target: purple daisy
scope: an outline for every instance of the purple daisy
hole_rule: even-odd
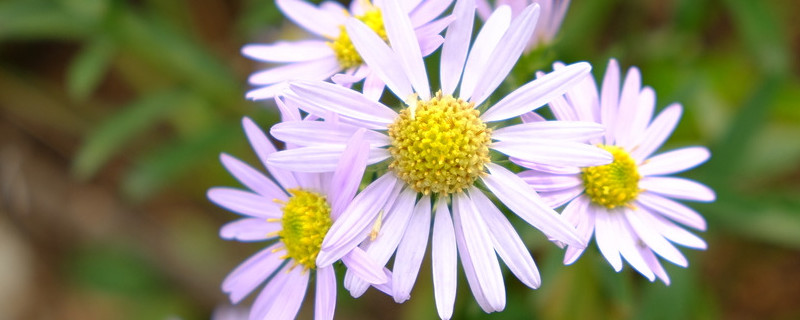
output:
[[[221,162],[230,173],[249,190],[242,190],[226,187],[209,188],[208,197],[215,204],[246,217],[224,225],[219,232],[223,239],[247,242],[258,241],[271,241],[270,245],[245,261],[228,275],[222,285],[222,290],[227,293],[234,304],[239,302],[257,287],[266,281],[266,285],[254,302],[249,314],[249,319],[294,319],[304,298],[311,273],[316,275],[315,319],[333,319],[336,298],[336,281],[333,267],[329,264],[320,267],[316,262],[321,243],[328,233],[331,225],[356,198],[370,196],[375,188],[368,188],[355,197],[366,163],[367,144],[361,139],[363,132],[359,131],[351,138],[347,148],[343,151],[341,160],[332,173],[297,173],[266,165],[272,179],[237,159],[226,154],[221,154]],[[356,248],[342,256],[343,263],[362,279],[383,288],[391,275],[382,266],[372,261],[363,250]],[[243,126],[251,145],[263,163],[276,150],[265,134],[248,118],[243,118]],[[288,109],[278,101],[284,111]]]
[[[529,39],[525,51],[530,51],[539,47],[539,46],[549,44],[554,38],[559,29],[564,18],[570,2],[569,0],[496,0],[493,7],[498,7],[503,5],[507,5],[511,7],[513,16],[517,15],[527,6],[534,3],[539,4],[541,14],[533,36]],[[477,11],[479,16],[484,20],[488,18],[492,12],[492,6],[488,0],[477,0]]]
[[[336,83],[348,86],[364,79],[364,94],[377,100],[383,91],[384,83],[370,71],[354,48],[343,23],[351,16],[363,22],[387,41],[382,15],[383,7],[382,0],[377,0],[374,4],[367,0],[352,0],[349,11],[336,1],[325,1],[318,7],[301,0],[276,0],[277,5],[284,14],[298,25],[314,35],[312,39],[296,41],[281,41],[271,44],[249,44],[242,48],[243,55],[262,62],[284,64],[251,74],[249,83],[259,87],[248,92],[247,98],[255,100],[271,98],[284,88],[284,82],[288,80],[325,80],[330,79]],[[426,56],[441,45],[442,37],[438,34],[453,20],[449,17],[438,18],[451,4],[453,0],[414,0],[402,2],[401,12],[409,17],[419,41],[418,45]]]
[[[616,271],[622,270],[622,257],[635,269],[651,281],[657,277],[669,285],[669,278],[656,255],[682,267],[689,265],[686,259],[672,244],[705,250],[706,244],[702,239],[682,228],[680,224],[702,231],[706,229],[705,219],[692,209],[671,199],[708,202],[715,200],[715,192],[704,185],[688,179],[667,176],[690,169],[706,161],[710,156],[708,149],[700,146],[688,147],[652,155],[669,137],[679,121],[682,111],[681,105],[676,103],[668,106],[651,121],[655,107],[655,92],[650,86],[642,88],[640,71],[634,67],[630,68],[620,91],[620,68],[613,58],[609,63],[599,95],[593,78],[587,78],[563,96],[553,100],[549,105],[558,120],[589,121],[604,124],[607,129],[605,135],[592,141],[597,147],[608,151],[615,157],[612,164],[592,167],[570,166],[548,167],[516,160],[519,165],[533,169],[518,174],[537,190],[546,203],[555,208],[566,204],[562,214],[576,227],[582,240],[589,242],[594,233],[599,250]],[[563,263],[570,264],[577,260],[586,247],[569,245]],[[528,123],[537,123],[538,117],[532,114],[524,118]],[[557,63],[556,68],[565,68]]]
[[[475,10],[474,0],[457,0],[453,13],[456,18],[448,28],[441,55],[441,90],[432,95],[419,46],[410,19],[401,13],[398,1],[385,1],[385,26],[391,48],[367,26],[352,18],[345,24],[355,46],[371,69],[406,106],[399,112],[352,90],[324,82],[303,81],[291,82],[285,97],[308,113],[336,121],[283,122],[276,125],[270,131],[277,138],[300,147],[272,154],[268,164],[300,171],[326,171],[335,165],[347,142],[345,138],[357,130],[368,129],[364,136],[370,145],[369,164],[384,163],[374,166],[379,178],[368,187],[383,190],[379,197],[356,199],[361,211],[347,211],[331,228],[317,259],[319,266],[328,265],[358,245],[379,263],[386,264],[394,254],[392,297],[399,302],[408,300],[426,250],[432,222],[432,254],[434,293],[440,318],[451,318],[456,291],[457,255],[461,261],[473,294],[485,312],[504,310],[505,292],[497,254],[522,282],[533,289],[540,285],[540,276],[532,258],[511,224],[489,197],[493,195],[518,216],[550,237],[575,246],[584,246],[571,225],[540,199],[534,190],[512,172],[491,160],[490,150],[536,163],[587,166],[611,163],[610,153],[581,142],[604,133],[599,124],[564,121],[504,126],[505,121],[535,109],[563,94],[572,85],[588,75],[591,67],[586,63],[577,63],[524,85],[491,106],[481,106],[504,79],[523,51],[525,40],[531,36],[538,17],[538,5],[531,5],[512,21],[510,7],[502,6],[488,19],[470,48]],[[345,279],[345,285],[355,297],[364,292],[369,285],[350,273]]]

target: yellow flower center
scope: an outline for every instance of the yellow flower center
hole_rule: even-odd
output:
[[[333,41],[327,43],[334,51],[336,57],[340,65],[344,69],[359,66],[363,64],[363,60],[353,45],[344,25],[340,25],[340,36]],[[384,27],[384,23],[379,8],[373,7],[362,15],[354,17],[361,21],[378,34],[384,41],[388,42],[388,38]]]
[[[586,193],[590,198],[593,203],[606,207],[610,209],[627,204],[636,198],[641,191],[637,185],[641,177],[638,171],[637,165],[628,152],[618,146],[602,145],[601,148],[609,152],[613,155],[613,162],[606,165],[582,168],[582,177]]]
[[[444,96],[439,92],[429,101],[416,101],[414,105],[402,110],[394,122],[387,127],[391,142],[389,150],[394,159],[389,168],[394,170],[396,175],[416,191],[424,194],[437,193],[451,193],[458,192],[471,185],[480,175],[484,174],[484,167],[490,160],[488,155],[491,131],[479,117],[479,112],[473,108],[474,104],[455,98],[450,95]]]
[[[284,258],[294,259],[295,265],[302,264],[307,269],[315,269],[315,262],[324,237],[333,223],[330,217],[331,209],[325,197],[317,193],[298,189],[288,189],[289,193],[292,195],[283,208],[282,225],[282,230],[278,234],[288,253]]]

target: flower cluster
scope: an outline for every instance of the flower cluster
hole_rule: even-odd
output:
[[[247,137],[271,177],[223,153],[222,163],[249,191],[218,187],[210,189],[207,197],[220,206],[246,216],[221,228],[222,238],[243,241],[271,241],[271,245],[240,265],[221,286],[236,304],[262,283],[266,283],[250,311],[249,319],[290,319],[297,315],[312,273],[316,282],[315,319],[332,319],[336,293],[335,267],[340,260],[346,268],[344,285],[355,298],[372,286],[401,302],[409,299],[429,244],[435,304],[440,318],[451,319],[455,302],[459,259],[473,297],[486,313],[504,310],[506,299],[500,259],[520,282],[536,290],[541,284],[540,274],[526,246],[507,216],[515,215],[566,250],[565,265],[577,260],[595,234],[599,251],[618,272],[623,258],[651,281],[657,278],[670,282],[656,255],[683,267],[688,262],[673,244],[704,250],[705,242],[679,225],[705,230],[705,221],[697,212],[673,200],[714,201],[714,191],[691,180],[665,176],[699,165],[711,155],[704,147],[689,147],[652,156],[676,127],[682,106],[670,105],[651,121],[655,108],[655,91],[641,85],[639,70],[631,67],[620,90],[619,66],[611,60],[599,94],[587,63],[554,64],[554,70],[508,92],[500,89],[519,58],[531,49],[552,42],[570,1],[496,1],[494,9],[486,0],[353,1],[349,10],[334,2],[324,2],[318,7],[301,0],[277,0],[278,7],[293,21],[321,39],[244,46],[246,57],[285,64],[253,74],[249,81],[258,87],[246,95],[255,100],[273,98],[283,118],[268,131],[286,147],[279,151],[250,119],[243,120]],[[555,118],[548,120],[534,112],[547,104]],[[423,58],[439,50],[439,62]],[[474,35],[476,12],[483,20]]]

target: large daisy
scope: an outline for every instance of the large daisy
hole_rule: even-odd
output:
[[[353,0],[348,10],[336,1],[324,1],[319,7],[302,0],[276,0],[277,5],[284,14],[298,25],[315,36],[310,39],[295,41],[281,41],[271,44],[247,44],[241,49],[244,55],[255,60],[282,65],[254,73],[249,78],[250,84],[259,87],[247,92],[247,98],[257,100],[271,98],[284,88],[283,82],[289,80],[330,80],[346,86],[364,79],[364,94],[377,100],[383,91],[384,83],[370,71],[354,48],[344,24],[349,17],[354,17],[363,22],[380,35],[383,40],[387,40],[382,15],[383,7],[382,0],[376,0],[374,4],[368,0]],[[438,34],[451,22],[451,18],[439,18],[444,10],[451,6],[452,0],[412,0],[403,2],[401,13],[409,17],[419,41],[418,45],[426,56],[440,46],[443,38]]]
[[[474,0],[458,0],[454,9],[455,20],[448,28],[441,55],[441,89],[432,94],[412,23],[401,11],[399,1],[386,1],[384,20],[391,48],[367,26],[352,18],[345,25],[363,59],[404,105],[398,112],[355,91],[325,82],[299,81],[290,83],[285,97],[307,112],[337,122],[286,122],[275,125],[270,131],[276,138],[302,147],[275,153],[267,161],[273,165],[301,171],[330,170],[347,144],[345,138],[360,129],[368,129],[364,137],[370,144],[369,162],[380,177],[369,186],[385,191],[382,199],[361,199],[366,203],[359,212],[346,212],[331,228],[317,259],[319,265],[328,265],[359,244],[379,263],[385,263],[394,255],[392,295],[397,302],[408,299],[425,253],[432,223],[432,253],[434,292],[439,315],[443,318],[451,317],[456,289],[456,268],[459,255],[474,296],[485,312],[501,311],[505,305],[505,292],[497,254],[522,282],[533,289],[540,285],[540,277],[532,258],[512,226],[490,198],[495,197],[518,216],[548,236],[577,247],[585,245],[561,216],[542,202],[534,190],[512,172],[499,164],[505,154],[536,163],[587,166],[610,163],[612,159],[610,153],[580,142],[603,134],[602,126],[593,123],[551,122],[503,126],[506,121],[537,108],[558,96],[589,73],[588,63],[577,63],[526,84],[495,103],[485,103],[514,65],[534,29],[539,11],[537,4],[528,7],[513,21],[510,8],[503,5],[488,19],[470,48],[475,10]],[[367,289],[367,284],[349,275],[344,283],[356,297]],[[371,237],[362,244],[365,234]]]
[[[547,45],[553,40],[560,27],[569,6],[570,0],[498,0],[494,1],[494,6],[491,5],[489,0],[477,0],[477,11],[479,16],[485,20],[490,16],[493,7],[498,7],[502,5],[507,5],[511,7],[513,15],[517,15],[527,6],[533,3],[540,4],[541,11],[540,18],[533,35],[528,41],[526,47],[526,52],[535,49],[542,45]]]
[[[656,277],[669,285],[669,278],[656,255],[682,267],[689,265],[686,259],[672,244],[705,250],[707,243],[678,224],[705,231],[706,223],[702,216],[688,207],[671,199],[708,202],[715,200],[715,193],[706,186],[688,179],[669,176],[692,168],[706,161],[711,156],[707,148],[698,146],[688,147],[652,155],[668,138],[678,123],[682,112],[681,104],[670,104],[651,121],[655,106],[655,94],[652,88],[641,86],[641,77],[638,68],[630,68],[620,91],[620,68],[613,58],[609,63],[599,96],[594,80],[589,77],[565,95],[551,101],[550,106],[557,119],[573,121],[590,121],[604,124],[607,128],[604,136],[593,140],[597,148],[609,151],[615,157],[612,164],[591,167],[573,166],[549,167],[517,161],[520,165],[534,169],[518,174],[527,182],[534,187],[548,204],[556,208],[567,204],[562,213],[578,230],[582,240],[589,242],[594,234],[599,250],[616,271],[622,270],[622,258],[652,282]],[[577,260],[585,247],[569,245],[564,260],[565,265]],[[536,116],[526,117],[530,124],[538,122]]]
[[[220,232],[221,238],[246,242],[267,241],[271,244],[245,261],[228,275],[222,285],[222,290],[228,294],[232,303],[238,303],[257,287],[266,282],[266,286],[256,299],[249,313],[249,319],[294,319],[304,298],[311,275],[315,274],[316,288],[315,319],[332,319],[336,300],[336,281],[333,267],[329,264],[322,266],[315,263],[321,244],[328,233],[330,227],[353,201],[366,165],[366,144],[362,139],[363,132],[357,132],[344,151],[340,162],[332,173],[296,173],[266,165],[272,179],[237,159],[226,154],[221,154],[221,162],[230,173],[249,190],[224,187],[209,188],[208,197],[213,203],[245,217],[222,226]],[[384,284],[390,279],[382,265],[376,264],[358,247],[342,256],[343,263],[363,280],[378,284]],[[277,151],[263,132],[248,118],[243,118],[243,126],[252,147],[264,164],[267,157]],[[375,188],[367,188],[357,197],[372,197]],[[379,285],[384,291],[387,285]]]

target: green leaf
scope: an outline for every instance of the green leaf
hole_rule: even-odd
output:
[[[72,169],[75,175],[83,180],[92,177],[113,155],[122,150],[126,143],[155,124],[163,117],[169,115],[170,110],[179,105],[186,99],[187,94],[183,92],[170,91],[143,96],[141,99],[123,108],[119,112],[103,122],[94,130],[88,136],[78,152],[73,162]]]
[[[114,53],[114,47],[111,42],[104,38],[98,38],[86,44],[83,49],[71,63],[67,72],[67,90],[70,96],[79,101],[84,101],[96,88],[108,69],[110,61]]]
[[[22,0],[0,2],[0,41],[8,39],[24,39],[28,40],[38,38],[76,38],[92,32],[85,20],[77,19],[67,11],[63,10],[49,1],[37,0]]]

